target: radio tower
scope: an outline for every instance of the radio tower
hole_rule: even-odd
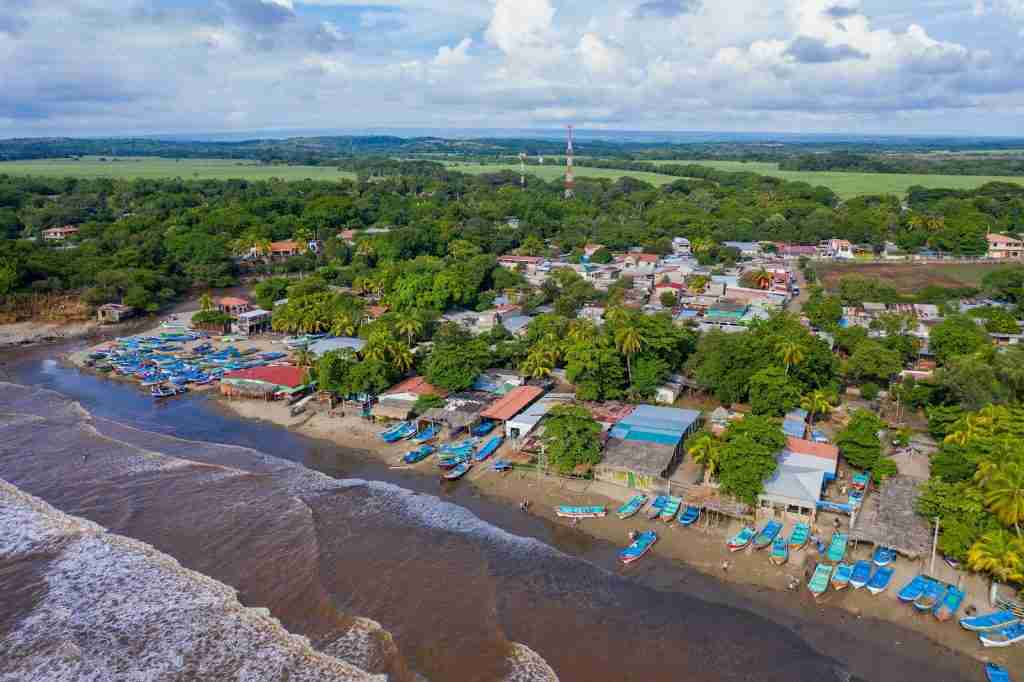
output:
[[[520,181],[522,187],[525,188],[526,182],[525,178],[526,168],[526,163],[527,155],[525,152],[521,152],[519,155],[521,176]]]
[[[568,135],[566,158],[565,189],[565,198],[569,199],[574,197],[574,184],[575,186],[573,163],[574,150],[573,149],[573,125],[567,125]]]

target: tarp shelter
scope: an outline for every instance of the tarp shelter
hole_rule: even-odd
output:
[[[485,392],[475,391],[468,391],[451,395],[444,406],[428,410],[422,415],[422,419],[432,423],[438,424],[447,429],[452,435],[468,428],[480,418],[481,414],[492,403],[494,396]]]
[[[681,456],[684,438],[699,427],[701,416],[699,411],[647,405],[640,405],[611,428],[602,461],[595,469],[596,478],[632,488],[652,491],[666,485],[669,471]]]

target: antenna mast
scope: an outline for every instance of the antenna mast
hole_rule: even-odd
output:
[[[565,190],[565,198],[569,199],[574,197],[574,188],[575,184],[573,162],[574,151],[573,148],[573,125],[567,125],[568,135],[566,157]]]
[[[525,188],[526,182],[525,178],[527,154],[525,152],[521,152],[519,155],[521,176],[520,181],[522,187]]]

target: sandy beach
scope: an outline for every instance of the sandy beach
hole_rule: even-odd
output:
[[[87,336],[96,332],[100,329],[100,325],[94,321],[89,321],[70,323],[60,323],[27,321],[0,325],[0,349],[32,344],[55,341],[64,341]]]

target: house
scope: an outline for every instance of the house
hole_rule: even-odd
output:
[[[818,247],[821,252],[827,257],[838,259],[852,259],[854,256],[853,246],[848,240],[838,239],[830,239],[820,243]]]
[[[215,304],[218,310],[229,315],[233,318],[235,318],[242,313],[252,310],[252,305],[248,300],[238,297],[222,297],[215,299]]]
[[[655,401],[660,404],[672,405],[677,401],[683,390],[684,386],[681,376],[675,375],[655,390]]]
[[[330,337],[328,338],[320,339],[309,345],[308,349],[314,356],[318,358],[329,352],[337,350],[350,350],[355,353],[360,352],[366,345],[366,341],[360,338],[348,337]]]
[[[232,322],[231,329],[232,333],[250,336],[271,330],[271,312],[259,308],[255,308],[238,314],[236,319]]]
[[[747,312],[749,306],[740,302],[724,299],[717,302],[708,309],[705,315],[705,319],[710,322],[738,323]]]
[[[443,398],[448,395],[445,390],[430,385],[422,376],[416,376],[404,380],[380,394],[379,399],[372,409],[373,416],[379,418],[403,420],[409,417],[418,398],[425,395],[436,395]]]
[[[550,397],[538,400],[516,415],[506,421],[504,425],[506,438],[514,442],[525,438],[530,435],[554,405],[566,404],[566,399],[559,397]]]
[[[370,322],[378,319],[388,312],[388,307],[383,305],[372,305],[365,308],[365,321]]]
[[[524,377],[518,372],[513,370],[493,369],[488,369],[481,373],[473,383],[472,389],[476,391],[481,391],[501,396],[520,386],[524,385],[525,381]]]
[[[587,304],[582,307],[578,313],[577,317],[581,319],[585,319],[597,324],[603,323],[604,316],[606,309],[605,307],[601,305]]]
[[[672,248],[675,255],[685,256],[691,254],[691,244],[690,240],[684,237],[676,237],[672,239]]]
[[[498,258],[498,264],[507,269],[517,272],[521,272],[528,275],[535,275],[539,266],[544,262],[544,257],[506,255]]]
[[[648,405],[640,405],[610,429],[602,461],[595,467],[594,474],[596,479],[640,490],[659,491],[667,488],[670,471],[682,457],[684,439],[699,428],[702,414],[698,411]]]
[[[838,449],[834,445],[809,441],[799,438],[787,437],[785,448],[777,456],[777,470],[764,482],[764,489],[758,499],[760,511],[774,518],[810,521],[814,521],[824,487],[827,482],[835,479],[838,465]]]
[[[541,397],[545,391],[540,387],[529,385],[524,385],[515,388],[505,394],[494,402],[480,414],[482,418],[489,419],[504,424],[523,411]]]
[[[306,378],[308,370],[290,365],[256,367],[227,373],[221,378],[220,389],[222,394],[231,397],[257,397],[269,400],[279,394],[296,395],[306,388]]]
[[[519,337],[525,336],[528,331],[529,324],[533,320],[533,316],[521,315],[513,315],[501,319],[501,324],[512,336]]]
[[[605,247],[600,244],[586,244],[583,248],[583,254],[586,258],[590,258],[598,251]]]
[[[998,234],[991,233],[986,235],[988,246],[987,257],[993,259],[1007,259],[1024,257],[1024,242],[1020,239]]]
[[[118,323],[125,319],[132,317],[136,312],[133,307],[121,304],[107,303],[98,307],[97,312],[97,319],[99,323]]]
[[[782,244],[777,246],[777,251],[780,256],[787,259],[791,259],[803,257],[809,258],[813,258],[818,255],[818,251],[817,247],[810,245],[798,245]]]
[[[481,418],[481,414],[494,400],[494,396],[488,393],[476,391],[467,391],[449,396],[444,406],[426,410],[421,419],[447,430],[449,437],[468,429]]]
[[[79,234],[79,228],[71,225],[64,225],[66,226],[50,228],[42,231],[42,236],[45,241],[55,241],[62,242],[69,238]]]
[[[616,256],[615,260],[622,268],[634,271],[638,273],[651,274],[656,270],[660,262],[661,258],[658,254],[634,253],[627,253],[627,254]]]

